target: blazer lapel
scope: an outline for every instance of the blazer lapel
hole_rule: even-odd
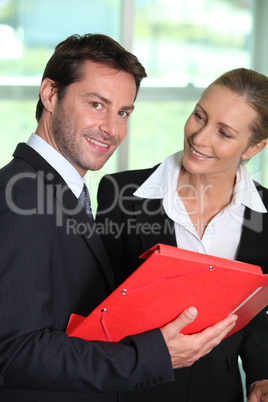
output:
[[[245,209],[243,227],[240,242],[238,249],[237,256],[237,260],[257,265],[261,265],[263,270],[267,273],[267,267],[268,263],[266,258],[267,236],[264,234],[267,233],[267,223],[268,225],[267,213],[259,213],[248,208]],[[266,265],[263,266],[264,260]]]
[[[143,248],[143,253],[149,249],[157,243],[168,244],[177,247],[175,232],[174,223],[166,214],[163,208],[162,203],[162,199],[153,199],[151,200],[137,200],[133,205],[133,209],[135,212],[138,227],[142,228],[142,225],[146,225],[143,230],[139,230],[139,234],[141,243]]]
[[[112,269],[106,252],[102,242],[96,230],[96,224],[94,220],[89,218],[83,208],[74,195],[72,191],[68,188],[64,193],[64,197],[62,197],[62,194],[56,191],[55,195],[59,202],[62,206],[66,214],[70,216],[71,221],[71,225],[75,225],[77,233],[83,236],[85,240],[98,260],[110,285],[112,291],[114,288],[114,277]]]
[[[65,216],[69,216],[72,221],[72,225],[75,226],[77,233],[83,237],[99,262],[112,290],[114,289],[114,278],[111,266],[102,242],[99,236],[96,232],[96,225],[94,221],[89,219],[80,203],[62,178],[54,168],[50,165],[34,150],[25,144],[19,144],[13,155],[22,158],[32,165],[34,168],[42,177],[47,186],[53,187],[54,194],[63,211]],[[65,219],[62,214],[61,209],[55,212],[57,216],[56,215],[57,224],[62,224],[61,220]]]

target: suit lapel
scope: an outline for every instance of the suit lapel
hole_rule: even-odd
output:
[[[54,195],[61,207],[55,212],[56,216],[57,224],[62,224],[64,219],[64,224],[66,224],[66,217],[68,216],[72,221],[72,225],[75,225],[76,233],[80,234],[85,240],[99,262],[112,290],[114,289],[114,278],[111,266],[107,255],[101,240],[99,236],[96,232],[96,226],[94,221],[89,219],[80,203],[62,178],[54,168],[50,165],[34,150],[25,144],[19,144],[13,155],[25,160],[30,163],[43,179],[47,187],[49,186],[53,189]]]
[[[267,213],[263,214],[246,208],[245,210],[244,219],[240,243],[238,249],[237,256],[237,260],[253,264],[262,266],[262,269],[267,272],[266,252],[267,242],[267,236],[264,234],[267,233]],[[264,267],[264,261],[266,265]]]
[[[102,242],[96,230],[96,224],[94,220],[89,218],[81,205],[76,198],[71,190],[67,188],[62,198],[61,192],[56,191],[55,195],[65,212],[65,214],[69,216],[71,220],[71,225],[75,225],[76,229],[76,233],[80,234],[85,240],[91,249],[95,256],[99,262],[107,278],[112,290],[114,289],[114,278],[111,266],[107,254],[105,250]]]
[[[138,227],[142,228],[142,225],[146,225],[143,230],[139,230],[139,234],[142,247],[144,252],[153,246],[158,243],[168,244],[176,247],[177,246],[174,227],[174,222],[167,217],[169,216],[166,215],[162,205],[162,199],[154,199],[150,200],[137,200],[133,205],[133,209],[135,212]]]

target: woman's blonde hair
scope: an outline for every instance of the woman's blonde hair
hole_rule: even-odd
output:
[[[234,69],[225,73],[215,80],[211,85],[217,84],[227,88],[244,99],[247,104],[253,108],[257,115],[257,117],[253,122],[250,128],[252,133],[249,145],[254,145],[268,138],[268,77],[253,70],[242,68]]]

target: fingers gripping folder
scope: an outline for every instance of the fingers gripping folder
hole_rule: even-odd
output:
[[[263,275],[261,267],[253,265],[181,249],[163,244],[157,244],[141,256],[146,261],[86,318],[72,313],[66,331],[68,336],[79,337],[90,341],[97,340],[118,342],[125,337],[161,327],[173,320],[184,310],[191,305],[198,309],[198,317],[181,331],[184,335],[198,332],[234,313],[239,316],[235,327],[228,336],[242,328],[267,305],[268,295],[268,275]]]

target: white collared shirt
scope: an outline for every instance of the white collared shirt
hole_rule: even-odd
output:
[[[180,248],[207,254],[230,259],[235,259],[237,250],[241,235],[243,219],[245,207],[261,213],[268,213],[260,197],[255,185],[246,168],[243,164],[239,166],[236,177],[236,183],[234,191],[234,195],[230,204],[216,215],[209,223],[205,230],[201,240],[177,192],[177,182],[181,166],[183,151],[171,155],[165,159],[146,181],[134,192],[134,196],[147,199],[163,199],[163,208],[170,219],[174,221],[177,246]]]
[[[78,198],[81,193],[85,180],[80,176],[78,172],[66,158],[39,136],[33,133],[28,140],[27,144],[42,156],[60,175],[75,195]]]

